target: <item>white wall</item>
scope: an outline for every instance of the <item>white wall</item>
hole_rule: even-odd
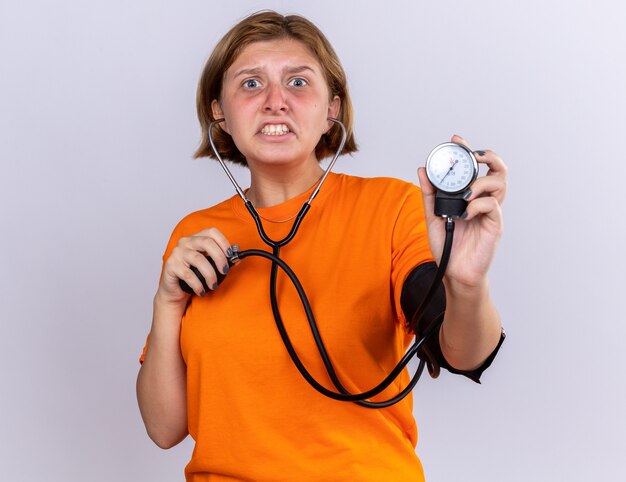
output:
[[[415,414],[421,431],[418,449],[429,481],[622,481],[622,457],[626,450],[626,382],[621,368],[625,335],[623,202],[626,63],[626,3],[615,1],[438,2],[232,1],[2,1],[0,8],[0,200],[2,275],[0,283],[0,481],[179,481],[193,445],[188,441],[169,451],[160,451],[146,436],[135,401],[137,362],[149,325],[162,252],[173,226],[185,213],[211,205],[234,192],[214,161],[190,159],[200,137],[195,114],[195,88],[202,66],[216,40],[238,19],[263,7],[304,14],[319,25],[337,49],[347,71],[357,115],[356,134],[362,151],[339,162],[337,170],[360,175],[386,175],[412,180],[430,149],[456,132],[477,148],[493,148],[510,167],[510,190],[504,211],[507,228],[491,273],[492,288],[509,336],[494,366],[484,375],[482,387],[448,374],[419,384],[415,392]]]

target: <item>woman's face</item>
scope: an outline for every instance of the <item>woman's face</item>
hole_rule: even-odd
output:
[[[237,147],[246,158],[251,169],[266,163],[276,166],[304,162],[317,162],[314,150],[320,138],[333,124],[326,118],[338,116],[340,104],[339,98],[329,99],[330,94],[322,68],[314,54],[301,42],[291,39],[283,39],[251,43],[244,49],[225,73],[220,101],[212,101],[214,118],[225,117],[222,128],[231,135]]]

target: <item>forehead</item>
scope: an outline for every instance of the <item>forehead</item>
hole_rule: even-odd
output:
[[[242,70],[259,69],[259,70],[280,69],[287,69],[295,67],[307,66],[317,73],[322,74],[323,70],[321,65],[317,57],[303,42],[293,39],[279,39],[275,40],[254,42],[248,45],[240,52],[226,72],[226,77],[231,78],[235,76]]]

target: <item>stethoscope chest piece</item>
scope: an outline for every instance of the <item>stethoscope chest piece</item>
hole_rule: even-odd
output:
[[[436,190],[435,207],[435,215],[450,218],[460,217],[466,210],[467,202],[464,198],[470,186],[478,175],[478,164],[471,150],[460,144],[448,142],[436,146],[430,153],[426,162],[426,173],[430,182]]]

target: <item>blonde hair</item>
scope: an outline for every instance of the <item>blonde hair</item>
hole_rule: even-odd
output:
[[[303,17],[296,15],[283,16],[273,11],[261,11],[247,17],[231,28],[217,44],[204,67],[198,86],[197,95],[197,112],[202,131],[201,144],[194,154],[193,158],[208,157],[216,159],[209,141],[208,132],[210,123],[215,120],[211,106],[212,100],[220,100],[224,75],[244,48],[253,42],[283,39],[292,39],[302,42],[315,54],[325,75],[331,99],[338,95],[341,103],[338,119],[346,126],[347,136],[343,153],[352,153],[358,150],[353,134],[353,109],[348,91],[346,75],[332,46],[320,30],[312,23]],[[236,146],[230,135],[221,129],[218,124],[213,131],[213,136],[216,147],[222,157],[236,163],[247,165],[247,161]],[[334,155],[340,144],[342,135],[340,127],[334,123],[332,128],[322,136],[315,149],[315,153],[318,160]]]

